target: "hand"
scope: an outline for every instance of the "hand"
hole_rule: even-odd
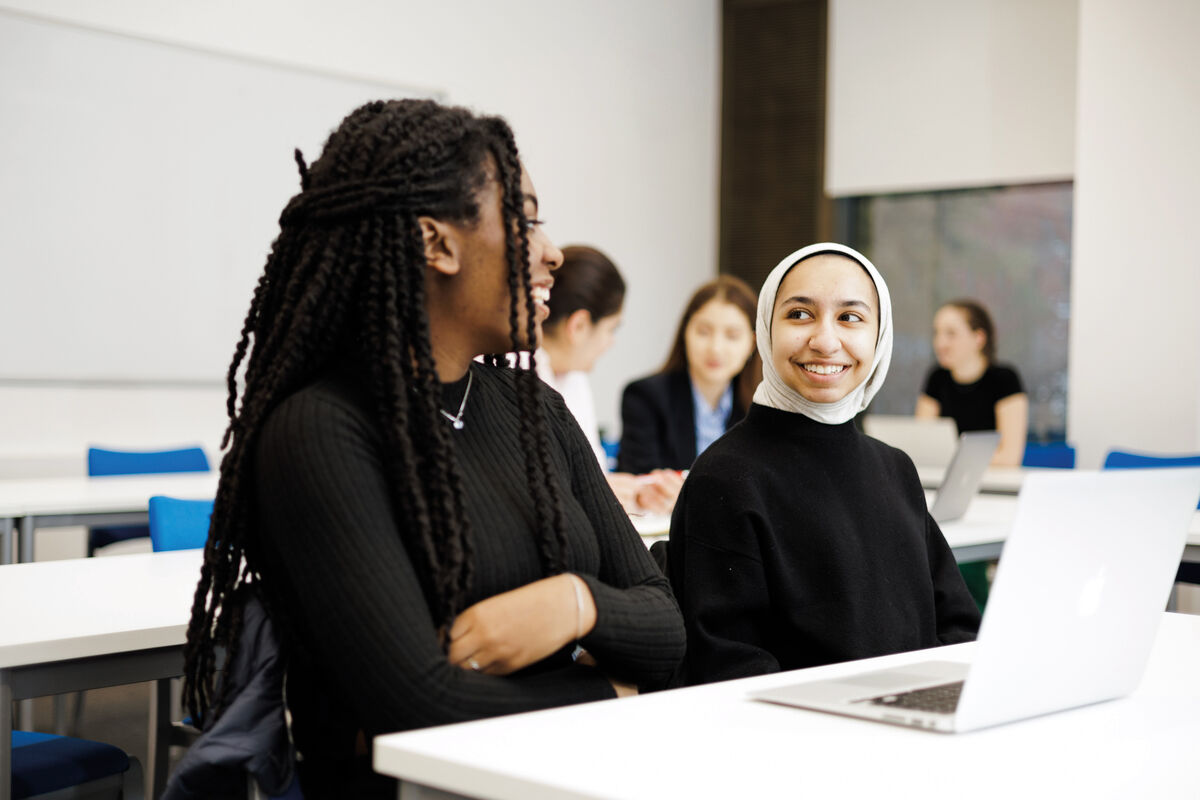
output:
[[[606,473],[606,477],[611,489],[624,510],[629,514],[641,512],[641,508],[638,504],[637,495],[641,485],[637,476],[630,473],[613,472],[615,473]]]
[[[673,470],[659,469],[638,477],[639,486],[636,497],[638,505],[645,510],[657,513],[670,513],[672,510],[683,484],[683,476],[678,472]]]
[[[619,681],[610,677],[609,680],[613,687],[618,698],[633,696],[638,695],[638,689],[635,685]]]
[[[583,580],[571,574],[562,574],[537,581],[476,603],[459,614],[450,630],[449,660],[457,666],[494,675],[506,675],[543,659],[591,631],[595,624],[596,612],[594,599]],[[582,610],[576,600],[576,584],[579,588]]]

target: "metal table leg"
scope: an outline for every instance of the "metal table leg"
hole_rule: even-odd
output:
[[[34,561],[35,551],[34,545],[35,525],[35,519],[31,516],[26,516],[21,518],[20,523],[20,529],[18,545],[18,561],[22,563],[26,563]]]
[[[0,565],[4,565],[13,563],[13,528],[14,522],[12,518],[4,518],[0,520]]]
[[[168,777],[172,723],[170,713],[171,679],[165,678],[154,681],[150,687],[148,756],[145,776],[147,797],[158,797],[165,789]]]

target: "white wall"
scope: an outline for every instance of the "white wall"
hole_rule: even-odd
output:
[[[1109,447],[1175,452],[1200,452],[1200,258],[1194,233],[1200,214],[1200,48],[1200,5],[1192,0],[1080,0],[1077,152],[1068,423],[1068,436],[1078,444],[1080,466],[1097,466]]]
[[[831,196],[840,196],[1063,180],[1073,175],[1076,0],[831,0],[826,188]]]
[[[1078,446],[1079,467],[1098,468],[1106,451],[1115,447],[1171,452],[1200,452],[1200,253],[1192,233],[1200,213],[1200,49],[1200,4],[1192,0],[1056,0],[1052,2],[988,0],[909,0],[901,5],[880,0],[831,0],[828,192],[843,195],[1075,177],[1068,397],[1068,438]]]
[[[604,248],[621,267],[629,286],[625,323],[612,352],[601,360],[594,378],[600,422],[615,428],[619,390],[625,381],[656,368],[664,355],[675,318],[693,287],[716,273],[719,80],[719,4],[714,0],[607,0],[601,4],[577,0],[448,0],[441,2],[233,0],[162,3],[154,0],[0,0],[3,8],[142,37],[442,91],[449,101],[505,116],[514,127],[525,161],[537,186],[550,233],[559,243],[584,242]],[[0,384],[0,457],[17,452],[78,452],[86,440],[143,441],[143,400],[110,406],[110,389],[86,387],[36,388]],[[213,440],[214,416],[192,416],[213,390],[202,388],[173,406],[179,416],[164,428],[198,431],[189,439]],[[0,285],[22,279],[16,265],[0,264]],[[113,411],[99,418],[89,410],[98,404]],[[21,346],[18,334],[4,346]]]

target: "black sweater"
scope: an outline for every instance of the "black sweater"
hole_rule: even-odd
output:
[[[914,465],[904,453],[859,433],[852,423],[825,426],[806,417],[754,404],[746,418],[698,458],[678,499],[671,525],[669,570],[686,623],[688,644],[683,681],[697,683],[788,670],[972,640],[981,618],[963,583],[948,545],[928,511]]]
[[[263,545],[264,577],[286,603],[288,632],[305,651],[289,653],[289,696],[307,796],[325,794],[325,782],[346,792],[350,773],[365,773],[367,764],[353,755],[356,733],[375,734],[612,697],[613,687],[600,670],[573,664],[568,648],[510,677],[494,677],[451,666],[442,649],[405,542],[404,520],[396,518],[385,483],[380,436],[368,397],[346,375],[333,373],[287,398],[268,418],[256,448],[257,528]],[[546,389],[543,402],[549,419],[552,468],[564,490],[569,568],[587,582],[597,605],[596,628],[581,641],[607,674],[646,686],[664,683],[683,655],[684,635],[679,612],[669,588],[606,483],[588,443],[558,394]],[[465,493],[465,510],[472,526],[475,570],[467,605],[545,577],[533,531],[535,512],[526,484],[512,371],[473,364],[474,378],[464,415],[465,427],[452,433]],[[457,411],[467,380],[444,386],[442,407]],[[382,794],[395,790],[373,785]]]

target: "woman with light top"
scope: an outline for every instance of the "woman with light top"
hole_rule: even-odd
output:
[[[865,257],[844,245],[818,243],[790,254],[768,276],[759,298],[756,329],[764,376],[745,419],[698,457],[680,495],[671,524],[669,574],[686,623],[688,649],[680,682],[700,683],[813,666],[971,640],[981,618],[957,570],[954,557],[928,510],[915,467],[904,453],[860,433],[853,421],[880,389],[890,362],[893,334],[890,299],[885,280]]]
[[[542,346],[537,355],[537,371],[543,381],[559,392],[589,441],[602,469],[607,470],[607,457],[601,445],[589,375],[596,360],[611,347],[615,333],[621,322],[625,283],[617,268],[605,254],[592,247],[573,245],[562,248],[563,262],[555,273],[555,282],[549,302],[549,315],[543,326]],[[606,479],[627,512],[670,513],[683,479],[673,470],[656,470],[644,475],[606,471]]]
[[[762,371],[754,344],[755,293],[741,280],[725,274],[699,288],[686,305],[667,361],[659,373],[630,383],[624,391],[622,403],[623,430],[618,465],[620,471],[642,473],[657,469],[688,470],[695,458],[744,416]]]
[[[916,413],[917,418],[951,417],[955,421],[958,431],[997,430],[1002,437],[992,462],[996,466],[1019,466],[1023,460],[1028,424],[1028,400],[1016,371],[1010,367],[995,363],[995,335],[993,322],[986,309],[976,301],[963,299],[949,302],[937,311],[934,320],[933,348],[939,365],[931,371],[917,400]]]

